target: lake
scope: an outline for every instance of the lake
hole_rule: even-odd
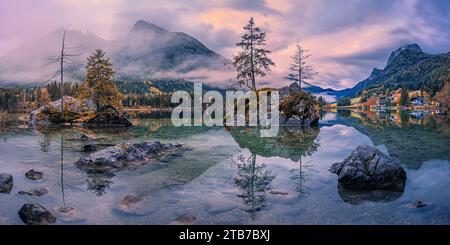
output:
[[[57,214],[56,224],[172,224],[179,216],[189,217],[193,224],[450,224],[450,125],[447,117],[433,112],[378,112],[355,110],[342,110],[324,112],[318,127],[307,128],[283,127],[276,138],[260,138],[258,128],[189,127],[175,128],[168,119],[145,116],[133,119],[133,126],[128,129],[89,129],[78,127],[66,127],[34,128],[26,126],[17,119],[22,115],[15,115],[0,128],[0,172],[14,175],[14,185],[10,194],[0,194],[0,224],[23,224],[17,213],[23,204],[28,201],[36,202]],[[338,188],[337,176],[328,171],[331,164],[343,160],[360,144],[374,145],[384,152],[399,159],[407,174],[406,187],[404,193],[376,191],[351,191]],[[80,150],[85,143],[79,139],[84,134],[96,138],[97,143],[106,147],[111,144],[149,140],[182,144],[189,149],[181,154],[170,155],[139,167],[113,172],[87,172],[77,168],[73,163],[86,153]],[[40,197],[20,195],[19,191],[32,189],[36,187],[47,187],[51,193]],[[122,198],[129,195],[141,197],[143,201],[129,209],[120,205]],[[24,175],[30,168],[44,172],[44,178],[36,181],[28,180]],[[69,214],[58,213],[56,209],[68,206],[75,209]],[[418,199],[428,206],[414,209],[411,204]]]

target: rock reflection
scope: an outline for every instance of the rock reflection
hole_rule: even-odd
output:
[[[260,137],[260,128],[239,128],[235,127],[229,129],[230,133],[241,148],[246,148],[253,154],[265,157],[280,157],[291,160],[295,162],[298,162],[302,156],[309,155],[316,151],[319,146],[316,140],[319,134],[320,129],[316,127],[305,128],[301,127],[280,127],[279,132],[277,136],[268,138]]]
[[[275,177],[270,171],[266,169],[268,167],[264,164],[259,164],[256,162],[257,154],[253,154],[247,158],[241,155],[239,156],[235,162],[237,167],[237,174],[234,179],[235,185],[239,188],[242,193],[238,196],[242,198],[243,202],[246,207],[246,211],[250,213],[252,217],[265,206],[266,199],[267,195],[267,191],[270,190],[270,185],[272,181]]]
[[[395,201],[403,195],[403,192],[388,191],[382,190],[359,190],[349,189],[345,188],[338,184],[338,191],[339,195],[344,202],[354,205],[359,205],[365,202],[385,203]]]

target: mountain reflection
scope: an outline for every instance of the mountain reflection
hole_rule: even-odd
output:
[[[406,168],[415,169],[420,168],[421,164],[430,159],[435,159],[450,160],[450,124],[447,116],[429,111],[396,111],[378,112],[367,110],[337,110],[337,119],[331,124],[341,124],[352,127],[370,138],[374,145],[383,145],[387,148],[390,155],[399,159]]]

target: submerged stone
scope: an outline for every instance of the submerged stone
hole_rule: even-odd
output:
[[[122,210],[127,211],[131,209],[143,201],[144,199],[141,197],[130,195],[129,195],[125,197],[120,201],[120,207]]]
[[[56,222],[56,217],[49,211],[44,207],[39,204],[35,203],[25,203],[22,207],[18,212],[19,216],[24,223],[28,225],[48,225],[48,224]]]
[[[411,204],[410,207],[413,208],[422,208],[428,206],[428,205],[419,200],[417,200]]]
[[[12,175],[4,173],[3,173],[1,174],[0,175],[0,193],[4,193],[9,194],[13,186],[13,179]]]
[[[46,187],[40,187],[29,190],[23,191],[21,191],[17,192],[22,195],[26,195],[35,196],[39,197],[45,195],[49,193],[49,189]]]
[[[25,174],[26,178],[33,180],[39,180],[43,178],[43,172],[32,169],[28,171]]]
[[[70,224],[77,223],[85,222],[87,220],[86,219],[79,217],[79,215],[75,208],[68,206],[62,206],[55,209],[54,210],[58,217],[58,221],[59,220],[62,222]]]
[[[171,224],[174,225],[188,225],[192,223],[196,220],[196,217],[193,216],[188,214],[184,214],[176,218]]]
[[[273,195],[287,195],[290,193],[286,192],[285,192],[273,190],[268,192]]]
[[[128,195],[121,199],[119,203],[119,209],[118,211],[125,213],[128,215],[141,216],[147,215],[156,211],[160,208],[159,204],[150,199],[145,198],[140,196]]]

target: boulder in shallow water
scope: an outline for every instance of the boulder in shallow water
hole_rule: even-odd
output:
[[[13,179],[12,175],[4,173],[3,173],[1,174],[0,175],[0,193],[4,193],[9,194],[13,186]]]
[[[58,217],[58,220],[63,223],[70,224],[79,224],[86,221],[86,219],[82,217],[79,217],[79,213],[77,212],[75,208],[68,206],[64,206],[56,208],[55,207],[54,211]]]
[[[82,141],[93,141],[94,139],[84,134],[80,137],[81,142]]]
[[[113,126],[118,126],[127,127],[132,126],[132,124],[128,119],[126,113],[121,112],[111,106],[101,108],[94,117],[86,121],[85,124],[90,127],[100,126],[104,125]]]
[[[330,171],[338,175],[339,184],[343,187],[351,189],[360,189],[371,190],[375,189],[397,191],[403,192],[407,178],[406,173],[397,160],[388,156],[373,146],[361,145],[356,148],[344,161],[335,163],[331,166]]]
[[[311,94],[307,92],[301,91],[297,83],[292,83],[289,87],[285,87],[280,89],[280,98],[281,96],[280,105],[280,125],[285,126],[307,126],[316,125],[320,118],[320,105],[317,99]]]
[[[38,187],[29,190],[23,191],[19,191],[18,193],[22,195],[36,196],[39,197],[45,195],[49,193],[49,189],[46,187]]]
[[[18,212],[19,216],[24,223],[30,225],[48,225],[48,224],[56,222],[56,217],[49,211],[44,207],[39,204],[35,203],[25,203],[22,207]]]
[[[92,152],[97,150],[97,144],[92,142],[89,142],[82,146],[82,151],[85,152]]]
[[[28,171],[25,174],[26,178],[30,179],[31,180],[39,180],[43,178],[43,172],[32,169]]]
[[[174,225],[189,225],[193,223],[196,219],[196,217],[188,214],[185,214],[178,217],[171,223],[169,224]]]
[[[428,206],[428,205],[419,200],[417,200],[413,202],[410,206],[410,208],[422,208]]]
[[[96,109],[95,103],[90,99],[82,100],[69,96],[63,96],[64,108],[64,116],[61,112],[61,99],[52,102],[37,109],[31,112],[29,116],[29,123],[35,125],[47,125],[65,123],[73,123],[82,122],[84,118],[93,116]]]
[[[80,168],[87,170],[108,170],[121,169],[133,164],[138,164],[149,160],[156,155],[171,152],[182,147],[178,144],[164,144],[157,141],[147,141],[149,142],[133,143],[124,143],[109,147],[91,154],[88,156],[80,158],[75,164]]]

